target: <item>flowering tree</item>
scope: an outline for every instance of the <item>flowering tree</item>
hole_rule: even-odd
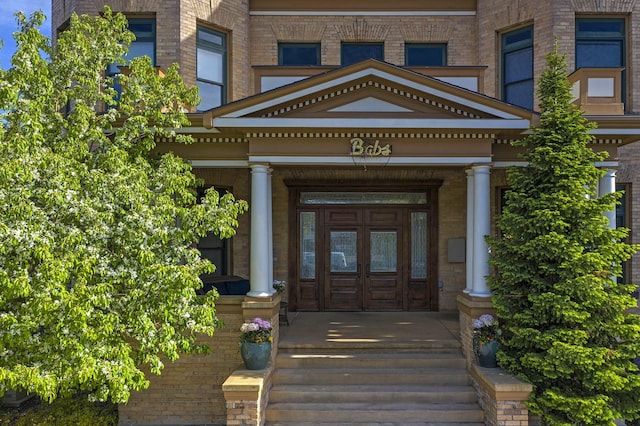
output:
[[[210,230],[225,238],[234,235],[238,215],[246,210],[246,205],[229,194],[220,197],[210,190],[198,204],[194,194],[197,183],[189,165],[172,154],[152,155],[157,137],[168,137],[186,143],[191,139],[172,130],[189,123],[183,111],[199,102],[197,90],[185,86],[174,64],[160,77],[146,57],[131,62],[128,76],[118,76],[121,92],[114,91],[114,81],[103,72],[110,63],[120,63],[133,36],[124,17],[106,8],[100,17],[72,16],[69,29],[59,35],[55,51],[38,29],[44,17],[37,12],[28,19],[18,14],[17,51],[8,70],[0,69],[0,340],[0,394],[8,388],[25,390],[50,400],[84,391],[98,400],[127,401],[131,391],[148,387],[142,366],[159,375],[163,367],[161,356],[174,361],[180,354],[206,350],[194,342],[198,333],[212,334],[217,324],[213,294],[197,298],[195,290],[202,286],[199,275],[213,270],[214,266],[200,257],[193,244]],[[105,113],[95,112],[101,104]]]
[[[612,210],[619,194],[596,195],[596,185],[603,172],[594,165],[605,158],[605,154],[595,152],[586,144],[592,139],[588,132],[594,127],[571,102],[572,96],[567,77],[565,57],[556,52],[547,57],[547,70],[542,74],[539,86],[541,105],[540,125],[520,143],[526,150],[527,167],[513,168],[508,175],[510,186],[498,225],[502,235],[489,239],[496,274],[489,280],[502,331],[499,361],[502,367],[534,385],[528,404],[530,411],[540,416],[546,425],[613,425],[616,418],[631,420],[640,418],[640,375],[633,361],[640,353],[640,317],[628,312],[638,302],[630,295],[636,286],[618,282],[623,262],[629,259],[638,247],[623,243],[627,229],[610,229],[603,213]]]

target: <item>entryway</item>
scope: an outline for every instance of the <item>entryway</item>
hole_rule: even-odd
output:
[[[437,192],[423,183],[418,188],[385,186],[377,189],[366,187],[336,187],[330,190],[325,187],[292,187],[292,213],[296,219],[292,224],[291,235],[297,235],[290,249],[297,254],[296,263],[290,267],[292,285],[290,296],[292,310],[305,311],[364,311],[368,312],[438,310],[437,273],[437,219],[434,213]]]

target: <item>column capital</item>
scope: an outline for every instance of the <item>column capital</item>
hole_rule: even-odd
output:
[[[476,174],[481,173],[486,174],[490,174],[491,169],[492,167],[491,165],[483,164],[476,164],[478,165],[473,165],[471,166],[471,170]]]
[[[253,163],[248,166],[251,168],[251,173],[268,173],[270,170],[270,165],[266,164],[257,164]]]

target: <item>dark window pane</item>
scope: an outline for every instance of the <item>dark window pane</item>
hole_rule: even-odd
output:
[[[369,59],[384,60],[384,47],[382,43],[342,43],[342,65],[345,66],[360,62]]]
[[[533,108],[534,87],[533,70],[533,27],[527,27],[507,33],[502,36],[502,99],[512,104],[529,109]]]
[[[528,44],[531,43],[533,37],[531,28],[527,28],[522,30],[517,30],[511,33],[505,34],[503,42],[506,49],[516,44],[520,43],[524,43]]]
[[[599,36],[613,35],[614,36],[624,36],[624,21],[621,19],[576,19],[576,30],[579,35],[586,36],[590,33],[593,34],[599,33]]]
[[[130,46],[128,54],[126,56],[127,59],[130,60],[137,57],[147,56],[151,58],[153,64],[155,64],[155,42],[134,41]]]
[[[405,62],[407,66],[442,66],[446,65],[446,45],[442,44],[405,44]]]
[[[229,275],[229,264],[228,260],[229,246],[227,239],[222,239],[213,233],[209,233],[198,241],[197,247],[201,254],[201,257],[209,260],[216,266],[216,270],[213,274],[209,274],[201,276],[201,279],[206,282],[213,276],[222,276]],[[200,188],[198,192],[198,202],[200,202],[200,198],[204,195],[204,189]],[[223,190],[218,190],[219,194]]]
[[[522,82],[511,84],[505,86],[505,96],[504,100],[509,103],[525,108],[532,109],[533,107],[533,85],[531,80],[527,80]]]
[[[576,43],[576,68],[587,67],[620,67],[623,63],[623,45],[622,41],[597,41],[581,41]]]
[[[279,44],[279,65],[288,66],[313,66],[320,65],[320,44],[303,44]]]
[[[505,72],[504,79],[506,84],[533,78],[533,52],[531,48],[521,50],[505,54]]]
[[[131,32],[135,33],[138,38],[146,36],[150,37],[154,35],[154,26],[153,22],[149,21],[139,21],[135,19],[130,19],[128,28]]]
[[[222,86],[217,85],[210,83],[202,81],[197,81],[197,85],[199,89],[199,95],[202,99],[201,103],[197,106],[198,111],[204,111],[222,105]]]

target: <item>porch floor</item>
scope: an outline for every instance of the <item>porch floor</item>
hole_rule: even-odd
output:
[[[441,313],[437,312],[288,312],[289,326],[281,324],[279,347],[283,349],[298,349],[322,346],[326,349],[356,348],[367,349],[388,349],[392,350],[424,348],[435,349],[455,349],[461,347],[459,329],[458,312]]]

